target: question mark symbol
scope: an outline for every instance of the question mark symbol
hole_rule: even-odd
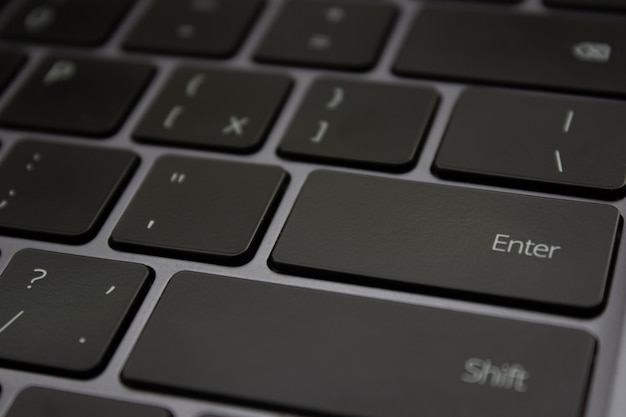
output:
[[[44,269],[34,269],[33,272],[40,274],[31,280],[30,283],[31,285],[28,285],[27,288],[31,290],[32,286],[35,282],[44,278],[47,276],[47,271]]]

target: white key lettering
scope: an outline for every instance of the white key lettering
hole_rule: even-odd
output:
[[[493,365],[490,359],[470,358],[466,360],[464,367],[466,372],[461,375],[461,380],[466,383],[483,385],[487,384],[491,387],[514,391],[522,393],[527,391],[528,387],[526,382],[530,377],[529,372],[525,370],[523,366],[517,363],[513,364],[504,363],[498,366]]]

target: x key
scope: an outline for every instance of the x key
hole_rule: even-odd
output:
[[[209,70],[200,70],[192,68],[181,68],[176,71],[134,132],[135,139],[139,141],[189,147],[223,150],[242,153],[254,151],[261,146],[291,86],[291,81],[287,76],[281,75]]]
[[[230,134],[234,134],[238,136],[242,136],[244,132],[243,131],[244,126],[248,124],[250,120],[247,117],[239,118],[235,116],[230,116],[230,124],[223,129],[222,133],[226,135]]]

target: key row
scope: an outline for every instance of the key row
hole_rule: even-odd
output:
[[[609,199],[621,199],[626,188],[623,156],[626,145],[616,134],[626,113],[626,105],[621,101],[470,88],[460,96],[432,170],[442,177],[483,182]],[[404,84],[371,82],[323,77],[313,82],[276,151],[282,158],[394,172],[408,171],[415,166],[439,100],[439,94],[432,88]],[[171,146],[243,153],[253,152],[262,147],[290,92],[292,79],[282,74],[183,67],[175,71],[135,128],[133,136],[136,141]],[[148,65],[113,61],[55,58],[50,57],[43,62],[0,114],[0,123],[12,127],[57,131],[81,135],[103,135],[112,133],[119,127],[152,76],[153,69]]]
[[[622,226],[618,211],[609,205],[527,196],[327,171],[315,171],[309,176],[283,228],[269,260],[270,267],[285,273],[414,291],[474,298],[479,296],[494,302],[516,303],[577,314],[596,313],[603,304],[611,274],[617,237]],[[168,155],[157,159],[112,232],[109,241],[114,249],[227,265],[242,265],[252,259],[290,178],[281,167]],[[82,243],[96,234],[136,166],[138,157],[127,151],[55,144],[27,139],[14,146],[0,168],[0,233],[70,243]],[[380,236],[396,236],[389,245],[380,247]]]
[[[457,415],[468,407],[482,416],[497,417],[505,404],[511,416],[578,416],[583,408],[595,353],[595,339],[585,331],[488,317],[315,290],[191,272],[179,272],[172,277],[124,367],[120,378],[130,386],[275,408],[307,411],[325,415],[410,416],[418,409],[430,415]],[[0,277],[0,362],[5,366],[79,377],[90,376],[103,368],[152,279],[150,270],[143,265],[34,250],[18,251]],[[44,416],[47,409],[63,410],[63,415],[113,416],[170,416],[166,410],[33,387],[19,394],[7,417]],[[314,359],[310,355],[312,343],[316,346]]]
[[[582,17],[523,15],[505,11],[487,13],[475,10],[430,7],[420,9],[393,66],[393,71],[402,76],[445,79],[519,86],[624,97],[626,86],[623,81],[624,63],[620,57],[625,46],[626,28],[623,21],[600,16]],[[257,62],[362,71],[375,65],[392,28],[398,10],[392,5],[383,3],[297,0],[285,3],[273,24],[258,45],[253,57]],[[181,2],[157,1],[130,33],[123,46],[132,50],[218,57],[233,55],[263,5],[261,0],[242,0],[235,3],[221,0],[190,0]],[[106,5],[93,1],[73,0],[60,5],[25,2],[22,11],[5,29],[5,36],[37,40],[60,41],[79,35],[76,43],[90,43],[103,37],[114,24],[114,19],[129,7],[129,0],[117,0]],[[552,38],[555,42],[542,42]]]
[[[220,0],[190,0],[179,2],[156,0],[135,25],[124,45],[129,49],[220,57],[232,55],[238,48],[264,6],[262,0],[241,0],[236,3]],[[395,8],[391,5],[362,4],[346,1],[308,1],[290,1],[274,23],[268,39],[280,32],[288,36],[284,39],[273,38],[276,43],[285,47],[287,42],[297,48],[283,54],[301,64],[309,61],[302,54],[304,44],[298,45],[303,39],[311,50],[329,48],[335,39],[346,40],[355,37],[369,45],[374,45],[384,40],[384,31],[378,31],[392,24]],[[60,3],[29,0],[14,8],[12,14],[2,32],[4,38],[42,42],[81,45],[98,45],[106,40],[132,6],[133,0],[110,0],[106,6],[96,0],[71,0]],[[626,7],[621,0],[543,0],[547,6],[566,6],[602,10],[626,11]],[[333,66],[344,58],[336,54],[335,59],[327,62]],[[520,0],[495,0],[502,3],[516,3]],[[371,33],[367,34],[356,22],[363,23],[362,28],[367,27]],[[301,39],[293,41],[298,33],[303,35]]]

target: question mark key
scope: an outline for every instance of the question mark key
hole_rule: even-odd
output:
[[[24,249],[15,254],[0,277],[0,362],[2,366],[20,369],[36,369],[50,373],[79,377],[93,376],[103,368],[152,280],[153,271],[144,265],[30,249]]]

